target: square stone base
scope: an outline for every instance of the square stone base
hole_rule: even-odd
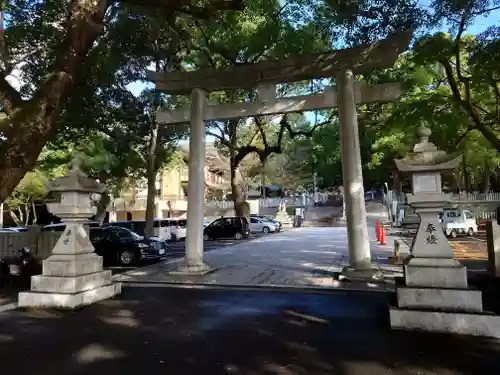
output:
[[[415,309],[434,310],[456,312],[480,313],[483,311],[482,300],[482,296],[480,290],[464,289],[443,289],[429,288],[407,287],[399,287],[397,290],[397,303],[399,308],[404,309]]]
[[[64,277],[40,275],[32,276],[31,281],[31,291],[35,292],[56,293],[70,293],[74,294],[88,290],[92,290],[110,284],[112,275],[110,270],[106,270],[93,273],[71,277]]]
[[[75,309],[81,307],[106,299],[110,298],[121,293],[121,283],[113,283],[93,289],[73,294],[42,292],[19,292],[18,307],[50,308],[63,309]]]
[[[179,269],[171,271],[170,270],[169,275],[176,276],[203,276],[216,270],[217,269],[213,268],[206,264],[196,265],[190,265],[182,264],[177,268]]]
[[[281,221],[282,227],[282,228],[287,229],[293,228],[293,222],[291,221]]]
[[[343,268],[339,275],[339,280],[363,281],[382,282],[384,279],[384,275],[380,270],[376,269],[358,269],[352,268],[347,266]]]
[[[447,288],[466,289],[467,287],[467,272],[465,266],[458,264],[456,266],[426,265],[415,265],[414,262],[415,258],[410,261],[409,265],[405,265],[405,277],[406,285],[410,286],[421,287]]]
[[[500,338],[500,316],[493,315],[466,313],[410,310],[396,308],[390,308],[390,317],[391,329],[414,330],[447,333],[461,334],[486,337]]]

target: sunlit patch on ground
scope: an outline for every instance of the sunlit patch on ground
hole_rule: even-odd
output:
[[[470,243],[452,242],[450,244],[453,250],[456,259],[470,259],[487,260],[488,258],[487,251],[485,247],[482,243]]]

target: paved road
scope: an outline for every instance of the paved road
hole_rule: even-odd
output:
[[[221,285],[254,286],[321,287],[338,287],[333,276],[345,266],[349,264],[349,254],[347,242],[347,231],[345,227],[303,227],[281,233],[261,237],[250,242],[242,243],[210,252],[205,255],[205,262],[213,267],[215,271],[201,277],[171,275],[169,271],[173,271],[178,267],[177,263],[163,262],[138,272],[133,271],[119,276],[116,280],[132,283],[148,282],[163,283],[197,283]],[[387,246],[382,246],[377,243],[375,237],[375,233],[373,229],[371,241],[372,258],[375,267],[379,267],[389,277],[393,277],[401,272],[401,267],[388,265],[388,257],[392,255],[392,250]]]
[[[414,375],[481,375],[498,373],[500,362],[500,350],[497,343],[489,340],[424,333],[391,331],[388,325],[388,296],[383,293],[367,294],[338,292],[323,294],[193,290],[151,287],[133,288],[124,288],[122,296],[74,312],[36,311],[0,313],[0,361],[4,374],[29,375],[39,374],[48,375],[135,375],[143,373],[173,375]]]
[[[214,250],[243,243],[263,236],[263,234],[253,234],[250,239],[238,240],[226,240],[208,241],[204,241],[204,251],[207,253]],[[164,259],[168,261],[174,259],[182,258],[185,253],[185,241],[178,241],[169,243],[169,249],[167,255]],[[139,267],[133,267],[113,266],[106,268],[112,270],[114,274],[118,274],[138,268]],[[267,236],[272,236],[276,234],[267,234]]]

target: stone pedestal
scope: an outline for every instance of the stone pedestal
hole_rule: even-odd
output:
[[[78,222],[67,222],[65,230],[54,248],[51,256],[43,262],[43,271],[42,275],[33,276],[31,282],[31,290],[27,292],[21,292],[19,296],[18,307],[25,307],[62,308],[73,309],[115,296],[121,292],[121,284],[111,282],[111,271],[103,271],[102,257],[94,253],[94,249],[82,224]]]
[[[476,290],[468,289],[466,267],[453,258],[453,252],[438,222],[438,216],[447,201],[445,194],[437,193],[421,193],[414,196],[409,196],[408,201],[420,217],[419,229],[411,250],[412,255],[404,266],[405,280],[406,286],[397,288],[397,307],[390,307],[390,320],[392,328],[465,334],[500,338],[500,317],[483,313],[483,308],[481,292]]]
[[[286,211],[286,207],[284,204],[280,204],[280,206],[276,215],[276,220],[282,223],[282,228],[289,228],[293,227],[293,221]]]

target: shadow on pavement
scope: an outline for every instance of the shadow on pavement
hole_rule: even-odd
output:
[[[120,299],[110,300],[75,312],[29,311],[0,314],[0,359],[4,372],[22,375],[109,374],[203,374],[370,375],[451,375],[492,374],[497,372],[500,361],[498,341],[422,333],[390,331],[387,320],[389,296],[385,294],[333,293],[329,295],[233,291],[204,291],[161,288],[126,288]]]

